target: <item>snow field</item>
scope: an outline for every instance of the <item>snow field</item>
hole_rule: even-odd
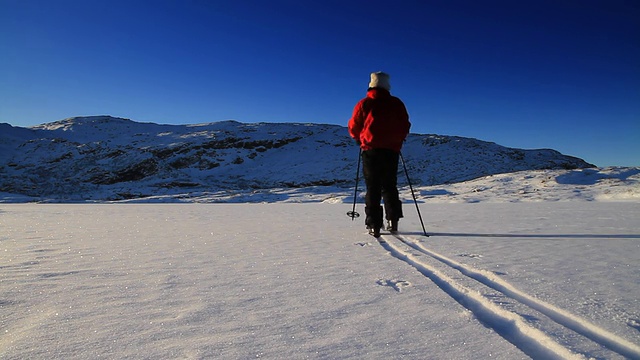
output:
[[[399,237],[384,235],[384,245],[367,235],[361,218],[353,222],[344,214],[352,208],[346,204],[254,204],[0,205],[0,359],[173,358],[369,359],[374,358],[435,359],[467,359],[586,358],[609,359],[640,358],[640,264],[640,203],[555,202],[539,203],[419,204],[431,238],[420,237],[420,225],[412,203],[405,203],[405,219],[401,220]]]

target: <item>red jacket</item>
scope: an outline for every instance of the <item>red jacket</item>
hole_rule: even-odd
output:
[[[407,136],[411,125],[407,111],[402,101],[398,98],[391,95],[387,90],[379,88],[374,88],[367,91],[368,96],[358,102],[354,108],[353,115],[349,122],[348,126],[350,135],[359,142],[362,150],[370,150],[376,148],[390,149],[400,153],[403,142]]]

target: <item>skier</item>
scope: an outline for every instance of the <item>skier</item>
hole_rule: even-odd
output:
[[[358,144],[362,151],[363,171],[367,190],[365,203],[366,225],[372,235],[379,238],[383,222],[383,210],[380,204],[384,197],[384,214],[388,223],[387,229],[393,232],[397,231],[399,219],[403,217],[402,210],[397,188],[397,173],[400,151],[411,125],[405,105],[400,99],[390,94],[390,88],[389,75],[383,72],[373,72],[371,76],[367,96],[357,103],[348,124],[349,132]]]

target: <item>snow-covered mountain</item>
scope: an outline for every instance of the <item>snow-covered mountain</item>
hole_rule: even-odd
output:
[[[59,201],[116,200],[207,191],[294,188],[330,185],[340,187],[353,187],[359,150],[350,138],[345,127],[336,125],[293,123],[260,123],[250,124],[231,121],[190,125],[161,125],[105,116],[71,118],[28,128],[13,127],[7,124],[0,124],[0,192]],[[402,150],[411,179],[417,185],[451,184],[490,175],[527,170],[588,168],[594,166],[581,159],[565,155],[551,149],[525,150],[505,147],[476,139],[450,136],[411,134]]]

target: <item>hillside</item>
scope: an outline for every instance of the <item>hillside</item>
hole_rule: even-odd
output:
[[[349,137],[345,126],[296,123],[261,123],[249,124],[231,121],[189,125],[161,125],[105,116],[71,118],[28,128],[13,127],[7,124],[0,124],[0,192],[56,201],[119,200],[206,191],[294,188],[329,185],[348,188],[353,185],[357,160],[358,148]],[[403,152],[412,181],[417,185],[434,185],[456,183],[490,175],[527,170],[588,168],[594,166],[582,160],[550,149],[527,150],[504,147],[494,143],[468,138],[450,136],[411,134],[404,147]]]

